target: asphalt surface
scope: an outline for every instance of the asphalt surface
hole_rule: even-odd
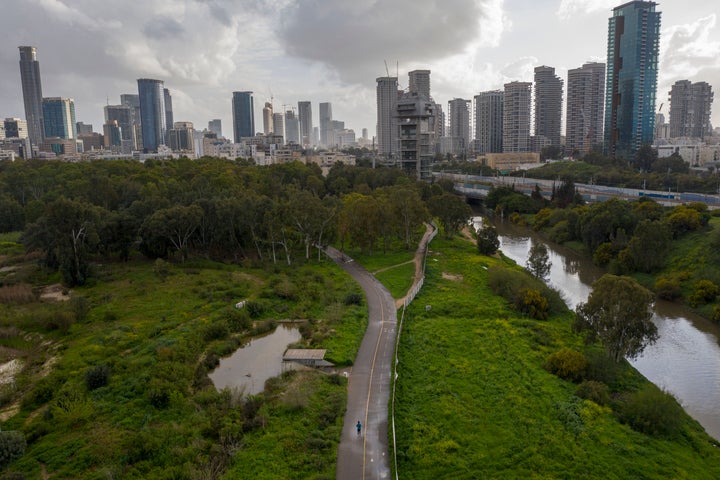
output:
[[[369,272],[334,248],[328,246],[327,254],[343,268],[358,282],[365,293],[368,305],[369,317],[367,330],[361,344],[349,378],[347,407],[338,453],[336,479],[343,480],[389,479],[391,474],[388,444],[388,407],[397,320],[395,302],[388,290]],[[358,435],[356,425],[358,419],[362,424],[362,432]]]

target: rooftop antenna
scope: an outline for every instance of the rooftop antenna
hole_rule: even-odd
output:
[[[386,72],[386,74],[388,78],[390,77],[387,62],[385,59],[384,61]]]

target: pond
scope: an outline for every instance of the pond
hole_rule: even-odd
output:
[[[299,329],[293,324],[281,324],[273,332],[254,338],[236,350],[233,354],[228,357],[221,359],[219,365],[208,375],[218,391],[224,388],[236,389],[245,395],[253,395],[261,393],[264,389],[266,380],[280,375],[283,371],[282,358],[288,346],[300,340],[301,336]]]

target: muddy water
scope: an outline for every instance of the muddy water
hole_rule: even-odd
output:
[[[282,356],[289,345],[300,340],[301,336],[297,326],[281,324],[271,333],[255,338],[237,350],[231,356],[221,359],[218,367],[209,374],[210,379],[218,390],[225,388],[237,389],[245,395],[253,395],[263,392],[265,381],[282,373]]]
[[[658,327],[659,339],[655,344],[647,348],[642,356],[631,362],[633,366],[652,382],[670,392],[678,399],[688,413],[701,423],[708,433],[720,440],[720,347],[718,343],[720,327],[672,303],[660,301],[656,303],[653,320]],[[569,307],[574,309],[578,304],[585,301],[590,293],[592,283],[606,272],[594,265],[591,260],[565,248],[545,242],[548,248],[552,265],[548,282],[562,292]],[[533,241],[540,241],[531,231],[506,223],[496,223],[500,237],[501,251],[520,265],[525,265]]]

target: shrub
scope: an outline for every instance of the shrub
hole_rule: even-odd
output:
[[[362,305],[362,302],[363,298],[361,294],[354,292],[346,295],[344,300],[344,304],[348,306],[353,305]]]
[[[477,232],[477,245],[479,253],[486,255],[493,255],[498,249],[500,244],[497,231],[493,225],[488,224],[482,226]]]
[[[154,383],[149,389],[147,394],[149,403],[157,409],[164,409],[168,407],[170,403],[171,395],[171,389],[166,385],[159,383]]]
[[[614,257],[614,250],[612,245],[609,241],[604,243],[600,244],[593,254],[593,261],[596,265],[600,266],[604,266],[610,263],[610,262]]]
[[[26,440],[22,433],[17,431],[0,431],[0,468],[4,469],[11,463],[19,458],[24,454],[26,446]]]
[[[247,311],[251,318],[258,318],[264,313],[265,309],[264,305],[262,303],[255,301],[246,301],[245,307]]]
[[[549,310],[549,304],[547,300],[538,290],[532,289],[528,289],[524,291],[521,310],[531,317],[540,320],[544,320],[548,318]]]
[[[666,276],[662,276],[654,283],[654,289],[659,298],[670,301],[674,301],[682,297],[682,292],[679,279]]]
[[[229,330],[227,322],[223,320],[219,320],[211,323],[203,327],[202,332],[202,338],[207,342],[215,340],[223,339],[229,334]]]
[[[88,301],[85,297],[81,296],[76,296],[71,299],[69,303],[71,309],[74,317],[75,322],[80,322],[84,320],[87,316],[90,310],[90,305]]]
[[[585,380],[592,380],[603,383],[611,387],[616,384],[620,376],[622,366],[616,362],[603,351],[593,351],[588,353],[586,357],[587,365],[585,375]]]
[[[241,310],[231,307],[225,310],[223,314],[224,319],[230,331],[237,333],[246,330],[251,327],[250,315],[246,309],[241,309]]]
[[[587,359],[582,353],[568,348],[563,348],[549,356],[542,367],[561,378],[572,381],[577,381],[581,380],[585,372],[587,365]]]
[[[109,383],[110,370],[107,364],[101,364],[87,370],[85,374],[85,383],[88,390],[93,390],[105,386]]]
[[[515,306],[518,310],[523,311],[524,306],[525,292],[528,290],[536,290],[547,301],[548,307],[548,313],[559,313],[567,310],[567,307],[557,290],[552,289],[542,282],[534,278],[525,272],[513,270],[502,267],[491,267],[488,271],[488,285],[494,293],[503,297]]]
[[[700,280],[695,284],[693,293],[691,293],[688,299],[691,306],[695,307],[703,303],[712,303],[718,295],[719,287],[709,280]]]
[[[586,380],[579,384],[575,393],[577,397],[592,401],[599,405],[608,405],[610,400],[609,391],[609,387],[604,383],[592,380]]]
[[[635,430],[651,435],[666,436],[671,436],[678,433],[682,424],[683,410],[672,395],[659,389],[654,384],[647,384],[638,391],[627,396],[626,401],[619,405],[619,415],[621,420]]]

